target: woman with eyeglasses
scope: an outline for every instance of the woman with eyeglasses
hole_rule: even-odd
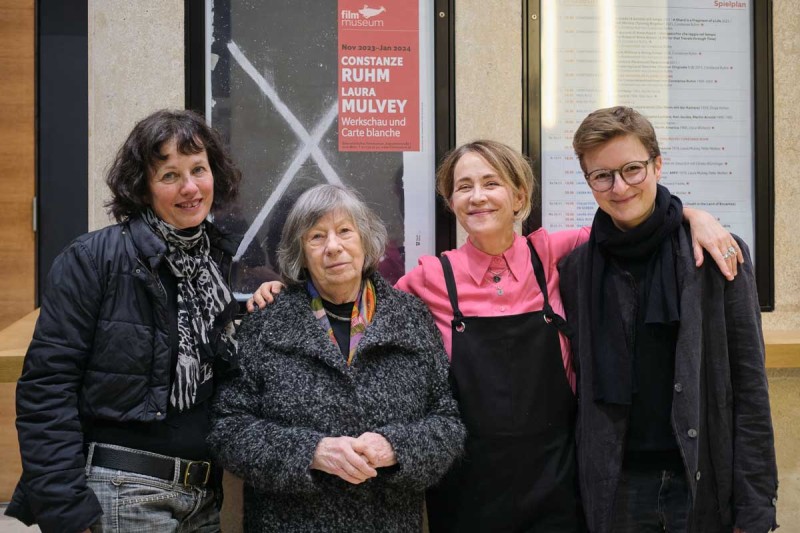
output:
[[[437,173],[437,189],[468,234],[466,244],[439,257],[423,256],[419,265],[399,280],[395,287],[420,297],[433,315],[449,355],[451,384],[468,432],[465,458],[454,466],[438,487],[428,493],[427,504],[430,532],[485,531],[567,532],[583,530],[582,512],[577,497],[574,451],[575,376],[559,290],[558,261],[588,239],[588,228],[551,233],[541,228],[524,238],[515,232],[515,223],[528,217],[536,184],[530,165],[523,155],[504,144],[486,139],[459,146],[445,157]],[[736,268],[732,261],[722,261],[719,247],[731,238],[709,214],[695,211],[696,229],[727,271]],[[253,297],[259,307],[269,300],[271,284],[265,284]]]
[[[422,257],[419,266],[398,281],[397,287],[420,297],[432,309],[450,357],[451,382],[468,432],[465,457],[428,496],[428,513],[431,532],[468,531],[559,532],[582,531],[584,527],[577,492],[574,452],[575,377],[568,338],[570,331],[559,296],[557,262],[588,238],[588,229],[549,233],[542,228],[523,238],[514,231],[514,223],[528,217],[536,184],[529,164],[522,154],[501,143],[483,140],[462,145],[446,156],[437,173],[437,189],[469,236],[465,245],[438,257]]]
[[[591,112],[576,131],[573,146],[598,206],[588,243],[569,255],[560,265],[563,304],[575,333],[571,343],[578,375],[577,452],[581,495],[589,528],[592,532],[695,531],[725,531],[760,533],[776,528],[777,476],[758,299],[747,245],[733,235],[723,256],[742,258],[739,276],[727,281],[716,269],[693,264],[691,239],[680,200],[659,184],[663,163],[654,129],[647,119],[629,107],[614,107]]]

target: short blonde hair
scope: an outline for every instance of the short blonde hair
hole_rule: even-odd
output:
[[[497,173],[500,178],[509,185],[515,194],[522,193],[523,201],[523,206],[514,216],[519,220],[525,220],[531,212],[532,198],[538,191],[538,185],[534,177],[529,160],[522,154],[510,147],[500,142],[489,140],[477,140],[462,145],[450,151],[444,158],[436,173],[436,190],[448,206],[454,187],[454,171],[459,160],[468,153],[474,153],[481,156]]]

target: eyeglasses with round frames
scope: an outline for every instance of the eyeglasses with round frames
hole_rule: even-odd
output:
[[[620,177],[627,185],[636,185],[642,182],[646,179],[648,170],[648,165],[656,158],[652,157],[644,161],[632,161],[625,164],[621,167],[617,169],[598,169],[584,175],[587,182],[592,189],[597,192],[606,192],[612,189],[616,175],[618,173]]]

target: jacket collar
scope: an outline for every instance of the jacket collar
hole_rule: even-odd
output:
[[[167,249],[166,245],[162,239],[157,236],[142,218],[138,216],[133,216],[126,223],[135,247],[147,262],[149,267],[153,270],[157,270],[160,263]]]
[[[469,239],[458,251],[459,255],[463,254],[461,259],[466,262],[466,267],[476,287],[486,283],[487,273],[495,256],[489,255],[475,247]],[[505,261],[511,274],[515,280],[521,279],[530,261],[530,253],[526,244],[526,240],[515,233],[512,245],[500,255]]]
[[[704,275],[703,270],[709,268],[717,268],[709,256],[706,256],[703,266],[699,268],[695,266],[690,235],[686,223],[680,231],[676,232],[676,241],[674,247],[676,258],[676,274],[680,297],[680,305],[681,327],[679,328],[676,349],[676,373],[687,364],[693,368],[692,372],[676,377],[684,380],[692,378],[696,379],[700,374],[698,363],[702,358],[702,336],[694,333],[697,328],[702,326],[704,319],[703,305],[697,305],[697,301],[702,301],[703,297],[702,279]]]
[[[163,240],[155,234],[141,216],[130,217],[126,223],[135,246],[139,252],[146,260],[150,268],[154,270],[158,268],[167,248]],[[228,256],[232,256],[236,253],[241,236],[223,233],[213,224],[206,221],[206,229],[208,233],[211,248],[220,250]]]
[[[296,352],[299,348],[307,355],[320,360],[344,373],[349,370],[338,346],[333,343],[311,312],[309,295],[303,285],[292,285],[276,297],[276,302],[262,310],[248,316],[243,320],[256,322],[262,338],[268,338],[271,348],[286,353]],[[411,324],[408,314],[410,302],[401,300],[402,296],[377,273],[370,277],[376,289],[376,311],[372,322],[359,343],[353,365],[358,366],[361,354],[376,355],[376,347],[407,351],[417,351],[431,348],[424,345],[417,333],[409,328]]]
[[[675,255],[676,273],[680,292],[686,291],[687,285],[699,283],[700,273],[699,269],[695,266],[691,243],[691,238],[688,224],[684,223],[679,230],[675,234],[673,247]]]
[[[238,250],[239,244],[242,238],[242,235],[224,232],[212,222],[206,221],[206,229],[209,235],[210,243],[211,247],[218,249],[227,255],[234,256]]]
[[[422,303],[414,297],[405,294],[390,286],[377,272],[370,278],[373,282],[376,290],[376,311],[373,321],[367,329],[358,347],[357,358],[359,352],[372,349],[377,346],[389,345],[406,351],[418,351],[431,348],[422,342],[417,328],[423,327],[421,323],[413,321],[410,315],[415,312],[415,306],[424,307]]]

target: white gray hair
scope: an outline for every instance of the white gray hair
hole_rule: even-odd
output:
[[[375,272],[381,258],[384,254],[387,238],[387,231],[381,219],[369,208],[356,191],[340,185],[322,184],[308,189],[299,197],[287,216],[282,232],[277,254],[277,262],[283,279],[286,284],[302,283],[307,277],[302,238],[321,218],[330,213],[340,212],[350,216],[360,237],[365,257],[362,275],[366,277]]]

